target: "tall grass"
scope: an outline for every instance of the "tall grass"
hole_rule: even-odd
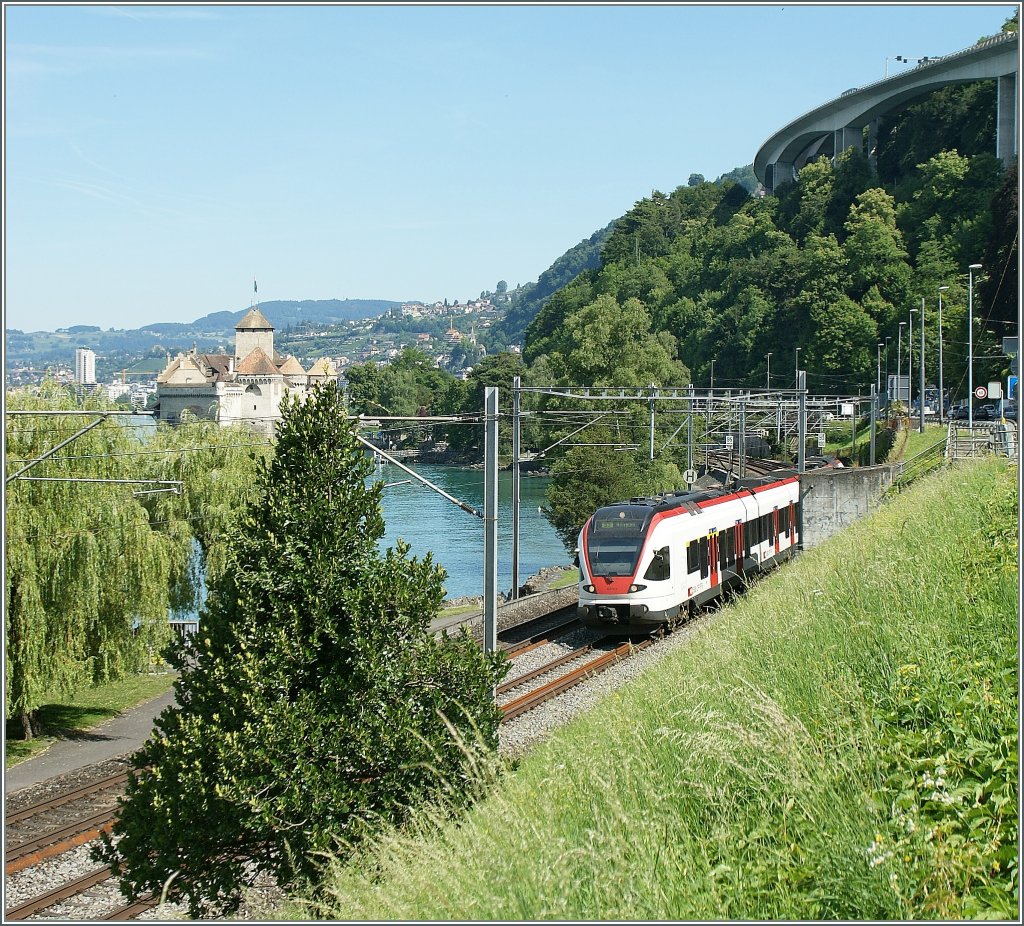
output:
[[[759,584],[692,640],[537,748],[470,811],[451,820],[439,811],[402,832],[384,832],[367,850],[335,866],[319,900],[294,906],[295,918],[488,920],[871,919],[1014,917],[1017,909],[1017,501],[1014,471],[993,460],[929,476],[887,506]]]

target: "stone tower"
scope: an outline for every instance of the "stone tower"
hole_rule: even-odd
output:
[[[234,360],[236,367],[243,360],[257,347],[261,348],[268,358],[274,358],[273,333],[273,327],[261,312],[255,306],[243,317],[235,327],[236,332]]]

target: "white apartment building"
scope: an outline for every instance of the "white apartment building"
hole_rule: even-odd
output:
[[[81,384],[92,385],[96,384],[95,365],[96,354],[93,350],[86,348],[77,348],[75,356],[75,382]]]

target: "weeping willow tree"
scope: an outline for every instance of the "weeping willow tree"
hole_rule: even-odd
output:
[[[172,608],[195,610],[200,604],[201,575],[213,582],[225,568],[224,538],[239,516],[255,477],[256,461],[268,457],[272,441],[245,426],[223,427],[209,421],[191,419],[176,427],[162,424],[147,443],[145,457],[151,478],[182,482],[182,495],[156,494],[146,502],[154,526],[181,518],[188,522],[199,556],[190,556],[185,570],[173,576]]]
[[[186,607],[198,597],[198,577],[193,560],[194,538],[211,548],[253,464],[248,452],[225,446],[217,451],[218,437],[205,430],[198,438],[209,449],[192,453],[180,449],[198,439],[190,431],[160,433],[150,442],[114,416],[82,434],[57,453],[26,472],[25,477],[72,477],[82,479],[181,479],[185,484],[183,493],[134,494],[148,487],[142,484],[14,479],[6,486],[5,589],[5,704],[10,736],[32,737],[36,731],[35,710],[48,700],[94,684],[142,671],[157,657],[170,639],[169,609]],[[6,415],[6,478],[89,424],[88,416],[52,415]],[[110,410],[113,406],[96,397],[79,404],[66,389],[48,382],[36,394],[12,393],[7,396],[8,411]],[[196,513],[205,509],[213,518],[203,523]],[[213,459],[219,464],[205,469],[201,458]]]

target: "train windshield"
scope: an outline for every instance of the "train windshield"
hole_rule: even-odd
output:
[[[646,529],[652,510],[648,506],[626,505],[615,505],[599,509],[593,517],[587,533],[587,548],[590,571],[593,576],[630,576],[634,573],[645,537]]]

